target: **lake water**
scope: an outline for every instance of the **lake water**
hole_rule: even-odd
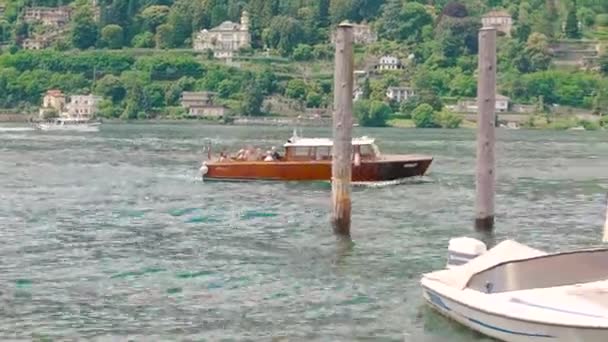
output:
[[[302,340],[337,341],[367,340],[398,341],[480,341],[485,339],[433,313],[423,305],[418,284],[421,274],[444,266],[449,237],[473,235],[475,134],[473,130],[357,129],[355,133],[374,136],[383,153],[430,153],[435,159],[426,178],[396,186],[353,190],[353,245],[337,241],[329,225],[330,186],[322,183],[234,183],[202,182],[195,178],[207,138],[217,147],[237,149],[245,145],[280,146],[291,134],[291,128],[207,126],[195,124],[165,125],[106,125],[97,133],[52,133],[0,128],[0,339],[135,341],[173,340],[188,341]],[[608,132],[549,132],[518,130],[498,130],[497,241],[508,238],[551,251],[596,245],[600,244],[608,180]],[[305,136],[330,136],[330,130],[304,128]]]

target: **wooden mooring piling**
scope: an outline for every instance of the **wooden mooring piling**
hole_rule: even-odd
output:
[[[351,174],[352,164],[351,160],[352,148],[353,104],[353,75],[354,67],[353,44],[353,26],[343,22],[337,29],[335,52],[334,93],[333,128],[332,175],[332,215],[331,219],[334,233],[341,236],[350,236],[351,216]]]
[[[492,231],[494,227],[495,173],[495,120],[496,68],[496,29],[491,27],[483,27],[479,32],[479,48],[477,101],[478,107],[476,174],[476,207],[475,230],[485,232]]]

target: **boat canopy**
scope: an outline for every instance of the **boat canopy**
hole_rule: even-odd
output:
[[[284,145],[284,147],[333,147],[333,140],[326,138],[306,138],[292,137]],[[375,140],[375,139],[364,136],[359,138],[352,138],[352,146],[361,145],[373,145]]]
[[[547,255],[547,253],[524,245],[512,240],[506,240],[497,245],[485,253],[475,258],[463,265],[446,270],[442,270],[426,274],[425,277],[442,283],[451,287],[463,290],[468,287],[469,283],[474,276],[502,263]]]

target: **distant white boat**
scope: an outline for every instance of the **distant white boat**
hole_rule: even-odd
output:
[[[447,269],[425,274],[421,280],[424,298],[431,307],[450,318],[482,334],[507,342],[557,341],[562,342],[608,342],[608,249],[581,250],[563,253],[548,254],[510,240],[505,241],[486,252],[484,243],[467,237],[450,240],[450,254]]]
[[[91,119],[69,118],[57,118],[51,121],[38,123],[35,126],[37,129],[45,131],[67,131],[90,132],[98,132],[101,124],[100,122],[89,120]]]

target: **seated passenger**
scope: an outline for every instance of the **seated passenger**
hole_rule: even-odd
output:
[[[281,156],[276,149],[277,148],[273,146],[271,149],[272,158],[276,160],[280,160],[281,158]]]
[[[266,154],[266,158],[265,156],[264,161],[274,161],[274,159],[272,155],[271,151],[267,151]]]
[[[245,155],[245,151],[244,149],[240,149],[237,153],[236,158],[236,160],[244,160]]]

